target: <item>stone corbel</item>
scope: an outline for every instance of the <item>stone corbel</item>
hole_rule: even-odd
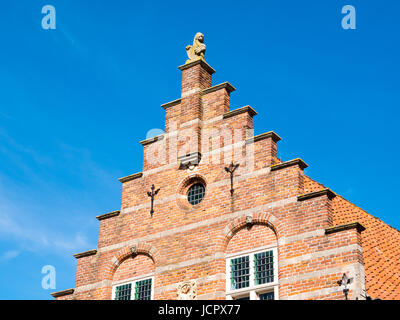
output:
[[[201,160],[201,153],[197,152],[192,152],[194,153],[190,153],[183,156],[178,157],[179,167],[181,169],[194,169],[194,167],[198,165]]]

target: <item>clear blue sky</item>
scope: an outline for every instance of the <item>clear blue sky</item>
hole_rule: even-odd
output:
[[[151,129],[164,127],[164,112],[160,104],[179,98],[181,74],[177,67],[186,61],[185,46],[191,43],[195,33],[201,30],[205,35],[207,62],[216,69],[214,85],[229,80],[238,90],[231,95],[231,109],[249,104],[260,113],[255,119],[255,135],[272,130],[284,138],[279,144],[279,156],[283,161],[300,157],[310,165],[306,173],[392,226],[400,228],[400,216],[397,204],[400,175],[396,160],[400,159],[398,126],[400,112],[399,57],[400,1],[308,1],[166,1],[21,0],[2,2],[0,10],[1,47],[0,54],[0,299],[50,299],[50,292],[74,287],[76,261],[71,254],[97,248],[98,222],[94,216],[120,208],[121,185],[117,178],[142,170],[142,147],[139,143]],[[341,7],[347,4],[355,6],[357,13],[357,30],[341,29]],[[57,290],[44,290],[41,286],[43,265],[54,265],[57,273]],[[41,8],[47,4],[56,6],[57,30],[43,30]]]

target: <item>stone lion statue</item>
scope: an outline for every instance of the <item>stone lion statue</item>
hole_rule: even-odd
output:
[[[187,54],[189,59],[185,62],[188,63],[198,60],[204,60],[205,50],[206,52],[206,46],[204,43],[204,36],[201,32],[197,32],[194,38],[193,45],[188,45],[186,48]]]

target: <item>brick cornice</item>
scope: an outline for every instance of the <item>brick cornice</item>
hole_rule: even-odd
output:
[[[302,169],[304,169],[308,167],[308,166],[302,159],[298,158],[295,159],[277,164],[271,166],[271,171],[279,170],[285,168],[292,166],[297,165]]]
[[[224,112],[223,117],[224,119],[235,116],[239,114],[246,113],[246,112],[250,114],[250,116],[258,115],[257,114],[257,113],[254,109],[249,106],[245,106],[225,113]]]
[[[325,233],[328,234],[339,232],[355,228],[360,233],[366,229],[365,227],[358,222],[354,222],[354,223],[345,224],[332,227],[325,229]]]
[[[141,144],[144,146],[160,140],[163,140],[164,138],[164,134],[156,136],[146,139],[147,140],[144,140],[140,141],[140,145]]]
[[[196,60],[196,61],[185,64],[178,67],[179,70],[183,71],[190,68],[195,66],[199,64],[201,65],[201,67],[205,69],[208,73],[212,75],[215,71],[208,63],[203,60],[199,59],[201,60]]]
[[[89,256],[94,255],[97,253],[97,249],[92,249],[94,250],[90,250],[85,252],[74,254],[73,256],[77,259]]]
[[[96,216],[96,219],[100,220],[99,221],[113,217],[117,216],[121,213],[119,212],[121,211],[118,210],[114,211],[100,215]]]
[[[138,173],[137,173],[124,177],[117,179],[122,183],[127,182],[135,179],[140,178],[144,175],[142,174],[144,173],[140,172]]]
[[[55,298],[61,297],[64,296],[73,294],[75,290],[72,288],[70,289],[68,289],[56,292],[51,293],[51,295]]]
[[[225,89],[230,93],[236,90],[229,82],[225,82],[202,90],[202,94],[204,95],[221,89]]]
[[[336,195],[335,193],[330,190],[331,189],[326,188],[321,190],[305,194],[299,195],[298,197],[298,201],[302,201],[317,197],[323,196],[326,195],[330,200],[334,198]]]
[[[276,142],[280,141],[281,139],[275,132],[271,131],[255,136],[251,137],[246,139],[246,144],[248,144],[259,141],[265,139],[272,138],[273,141]]]
[[[181,98],[177,99],[173,101],[171,101],[161,105],[162,108],[166,109],[173,106],[177,105],[181,103],[181,99],[179,99]]]

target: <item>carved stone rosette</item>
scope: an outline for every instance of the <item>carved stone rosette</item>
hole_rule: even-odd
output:
[[[196,281],[192,280],[188,281],[185,281],[179,284],[177,290],[177,296],[178,300],[195,300],[197,297],[197,286]]]

